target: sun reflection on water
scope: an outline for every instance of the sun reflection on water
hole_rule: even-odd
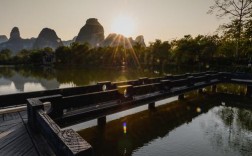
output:
[[[127,134],[127,123],[125,121],[123,124],[123,130],[124,134]]]

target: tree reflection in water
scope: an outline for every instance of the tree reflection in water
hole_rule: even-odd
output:
[[[124,155],[132,155],[134,151],[142,147],[146,146],[150,142],[158,138],[163,138],[169,135],[169,132],[185,123],[189,123],[196,117],[215,106],[210,103],[206,102],[204,98],[200,98],[198,99],[172,102],[166,105],[159,106],[155,110],[151,111],[147,110],[108,122],[104,128],[100,128],[99,126],[91,127],[77,132],[92,145],[97,156]],[[127,123],[127,130],[125,134],[124,130],[125,123]],[[200,108],[201,112],[196,110]]]
[[[226,101],[228,98],[228,102],[222,102],[223,106],[216,107],[210,111],[214,114],[210,120],[207,125],[202,123],[202,128],[205,132],[207,138],[214,149],[223,153],[224,154],[229,151],[233,151],[233,153],[244,155],[252,155],[252,116],[251,99],[245,99],[234,97],[228,95],[222,96],[219,98]],[[250,105],[250,108],[246,108],[236,107],[241,104],[246,104]]]
[[[250,104],[251,98],[225,94],[215,94],[213,95],[208,95],[188,98],[182,101],[177,101],[158,107],[153,111],[147,110],[108,122],[104,128],[101,128],[97,126],[88,128],[77,132],[94,147],[95,155],[146,155],[151,154],[166,155],[166,152],[173,152],[168,155],[188,154],[186,155],[252,155],[252,129],[251,125],[252,119],[252,110],[247,108],[238,108],[234,106],[244,104]],[[126,126],[127,132],[124,132]]]
[[[100,153],[97,155],[109,155],[112,153],[104,153],[111,151],[118,151],[115,149],[123,149],[118,153],[113,154],[125,155],[131,154],[132,150],[142,147],[149,143],[156,138],[164,138],[170,134],[173,130],[186,123],[190,124],[194,118],[205,114],[210,108],[211,116],[201,122],[201,127],[204,132],[205,141],[210,142],[212,148],[224,154],[228,151],[233,151],[234,155],[252,155],[252,113],[251,109],[231,107],[227,105],[233,105],[252,104],[250,99],[237,98],[233,95],[221,95],[217,94],[202,100],[197,100],[193,102],[188,101],[187,96],[185,101],[180,101],[175,104],[171,103],[166,106],[157,108],[154,112],[146,111],[133,116],[127,116],[119,120],[110,122],[105,126],[110,128],[101,131],[97,128],[90,128],[86,130],[82,133],[87,140],[94,144]],[[83,69],[82,67],[74,68],[61,68],[57,69],[51,68],[16,68],[2,67],[0,70],[0,78],[13,82],[15,87],[21,91],[25,84],[33,83],[40,84],[46,89],[52,89],[60,87],[61,84],[73,84],[70,86],[78,86],[92,84],[101,81],[109,80],[110,81],[119,81],[133,79],[143,76],[152,77],[162,76],[164,73],[156,74],[149,70],[140,71],[127,69],[125,72],[118,69]],[[223,92],[244,95],[247,87],[243,86],[226,84],[224,85],[218,85],[217,92]],[[171,71],[169,69],[166,73],[186,73],[181,71]],[[124,122],[126,122],[126,134],[122,133]],[[224,104],[227,106],[221,106],[211,109],[214,105]],[[95,137],[101,139],[96,142]],[[195,130],[194,126],[191,130]],[[117,141],[121,139],[117,145]]]
[[[201,69],[191,70],[193,69],[176,68],[174,67],[165,69],[165,70],[158,68],[152,68],[140,69],[128,68],[124,69],[118,68],[104,68],[106,69],[98,68],[87,68],[79,66],[71,67],[63,67],[65,66],[55,67],[46,66],[42,67],[31,67],[17,66],[15,67],[0,67],[0,78],[13,82],[15,86],[18,86],[16,89],[22,92],[25,84],[34,83],[41,85],[45,89],[52,89],[66,87],[70,87],[87,85],[91,85],[101,81],[109,81],[113,82],[118,81],[124,81],[128,80],[137,79],[140,77],[160,77],[166,74],[181,74],[189,72],[199,72]],[[245,95],[246,91],[246,87],[244,86],[228,84],[222,85],[222,84],[217,86],[218,92],[227,92],[241,95]],[[41,88],[33,87],[31,91],[35,91]]]
[[[56,68],[50,67],[44,66],[46,67],[0,67],[0,77],[13,82],[15,84],[21,84],[18,86],[22,86],[26,83],[42,83],[40,82],[46,83],[50,81],[54,82],[54,86],[58,88],[62,84],[70,87],[75,86],[91,85],[101,81],[122,81],[134,79],[138,79],[140,77],[157,77],[161,75],[156,74],[151,71],[147,70],[142,70],[132,69],[122,70],[117,68],[109,69],[96,69],[98,68],[87,69],[83,67],[60,67]],[[44,85],[45,89],[55,89],[47,85]]]

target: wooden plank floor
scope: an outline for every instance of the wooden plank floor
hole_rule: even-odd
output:
[[[0,117],[0,155],[7,156],[17,156],[15,155],[22,156],[30,156],[28,155],[35,156],[40,155],[35,147],[34,142],[31,137],[26,125],[27,119],[27,115],[26,111],[22,111],[20,112],[13,112],[5,114],[1,114]]]

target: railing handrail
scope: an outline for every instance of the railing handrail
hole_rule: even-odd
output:
[[[200,89],[212,85],[225,82],[231,82],[240,83],[238,80],[232,81],[233,76],[231,73],[222,72],[220,73],[215,73],[193,74],[187,74],[171,76],[167,76],[164,78],[151,79],[147,78],[141,78],[138,80],[130,81],[122,84],[126,84],[122,86],[107,81],[98,83],[97,86],[100,91],[89,92],[70,96],[58,95],[49,96],[27,99],[28,119],[29,126],[35,130],[43,133],[57,155],[72,155],[72,156],[85,154],[90,156],[92,153],[92,147],[72,129],[61,129],[57,124],[64,120],[64,123],[69,123],[74,122],[71,120],[76,120],[83,121],[83,117],[87,119],[91,119],[94,117],[103,117],[109,114],[147,104],[173,96],[179,95],[179,96],[189,91]],[[44,111],[44,106],[43,102],[51,102],[51,109],[47,112]],[[71,111],[66,116],[63,109],[74,108],[77,107],[77,111]],[[90,107],[85,108],[85,111],[82,107],[87,105],[90,104]],[[252,85],[251,79],[250,81],[246,81],[248,85]],[[98,106],[103,103],[105,107],[100,107]],[[250,94],[252,94],[252,86],[250,88]],[[112,99],[113,103],[109,103]],[[245,81],[241,82],[245,84]]]
[[[64,96],[69,96],[79,94],[83,94],[87,93],[103,91],[103,85],[106,85],[106,90],[112,90],[117,88],[117,86],[122,85],[127,85],[138,86],[146,84],[157,83],[161,83],[162,80],[176,80],[185,79],[189,77],[199,77],[208,75],[208,76],[213,78],[228,77],[233,77],[238,79],[251,78],[252,80],[252,74],[237,73],[219,72],[209,71],[207,72],[195,73],[191,73],[176,75],[171,75],[162,77],[152,78],[141,78],[137,80],[132,80],[117,82],[111,82],[107,81],[103,82],[99,82],[95,85],[88,85],[76,87],[64,88],[39,91],[27,92],[10,94],[4,95],[0,95],[0,108],[2,107],[6,107],[16,105],[24,104],[26,103],[26,99],[35,97],[39,97],[51,95],[60,94]]]

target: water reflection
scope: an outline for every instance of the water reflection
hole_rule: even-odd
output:
[[[79,132],[85,139],[93,145],[97,155],[131,155],[134,150],[142,146],[152,140],[160,137],[164,137],[173,129],[185,123],[188,123],[192,121],[192,119],[200,114],[197,110],[197,108],[201,108],[204,112],[205,111],[214,106],[209,104],[203,105],[198,105],[206,102],[201,100],[200,100],[192,104],[191,101],[178,102],[178,101],[170,103],[169,105],[164,105],[159,107],[154,111],[148,111],[148,110],[135,114],[128,116],[112,121],[107,124],[105,129],[101,129],[97,127],[88,128],[84,130]],[[127,123],[127,133],[125,134],[122,127],[123,123]],[[113,151],[113,153],[110,152]]]
[[[80,67],[70,68],[62,68],[38,67],[34,68],[20,67],[0,67],[0,94],[11,93],[32,91],[39,90],[43,90],[59,88],[79,86],[95,84],[101,81],[123,81],[132,79],[136,79],[140,77],[151,77],[160,76],[148,70],[146,71],[131,69],[124,70],[118,69],[85,69]]]
[[[146,110],[142,112],[117,119],[107,123],[104,129],[96,126],[77,132],[94,147],[95,155],[172,155],[249,155],[252,151],[250,147],[252,142],[251,120],[252,112],[248,109],[242,109],[225,106],[217,106],[221,103],[222,95],[212,95],[208,97],[204,97],[182,101],[177,101],[157,107],[155,111]],[[232,101],[236,98],[231,95],[224,95]],[[240,99],[240,102],[248,103],[248,99]],[[246,114],[245,118],[242,117]]]
[[[153,67],[144,69],[121,68],[99,69],[94,68],[90,69],[86,69],[80,66],[80,67],[23,67],[0,67],[0,94],[6,94],[11,93],[33,91],[40,90],[44,90],[69,87],[88,85],[95,84],[101,81],[113,81],[111,82],[128,80],[137,79],[140,77],[158,77],[162,76],[166,74],[180,74],[190,72],[198,72],[206,69],[191,67],[187,68],[175,67],[173,66],[162,69]],[[226,85],[222,86],[221,84],[217,89],[220,91],[228,92],[232,92],[240,94],[245,94],[246,86],[240,86],[229,84],[228,89]]]
[[[233,107],[220,106],[219,108],[216,108],[211,111],[214,115],[213,117],[206,127],[202,127],[206,137],[210,142],[214,149],[223,153],[225,153],[228,151],[239,154],[240,155],[252,155],[252,109],[249,109]]]
[[[231,94],[242,95],[246,95],[246,85],[229,84],[228,84],[221,84],[217,85],[217,91],[219,92],[223,92]]]

